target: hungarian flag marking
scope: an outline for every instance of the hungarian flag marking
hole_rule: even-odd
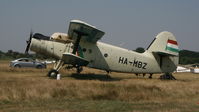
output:
[[[167,42],[166,49],[167,51],[171,51],[177,53],[179,52],[179,50],[177,41],[172,40],[168,40]]]

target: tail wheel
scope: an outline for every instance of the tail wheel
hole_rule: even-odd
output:
[[[176,80],[176,78],[170,73],[165,73],[159,77],[161,78],[159,79],[166,80]]]
[[[54,70],[51,70],[49,71],[47,76],[51,78],[56,78],[58,76],[56,75],[60,73],[58,71],[53,69]]]

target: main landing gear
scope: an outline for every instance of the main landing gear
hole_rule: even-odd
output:
[[[83,67],[81,66],[77,66],[76,68],[77,72],[76,70],[77,74],[79,74],[83,71]]]
[[[71,65],[67,66],[64,68],[68,70],[75,68],[76,68],[76,73],[79,74],[83,71],[83,67],[82,66],[78,66]]]
[[[64,62],[62,61],[58,61],[57,64],[56,62],[53,68],[53,69],[48,72],[47,76],[50,78],[56,79],[58,74],[59,74],[59,70],[64,66]],[[81,66],[71,66],[66,68],[69,69],[76,68],[77,75],[78,74],[79,74],[83,71],[83,67]]]

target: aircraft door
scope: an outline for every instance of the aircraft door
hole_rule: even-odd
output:
[[[110,59],[111,55],[110,57],[111,53],[111,52],[106,50],[105,48],[100,48],[97,47],[96,51],[95,49],[95,63],[94,63],[96,67],[97,65],[97,68],[102,69],[109,71],[110,69],[108,63],[108,59],[110,62],[111,57]]]

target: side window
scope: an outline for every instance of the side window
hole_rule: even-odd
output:
[[[104,55],[105,58],[109,56],[108,55],[106,52]]]

